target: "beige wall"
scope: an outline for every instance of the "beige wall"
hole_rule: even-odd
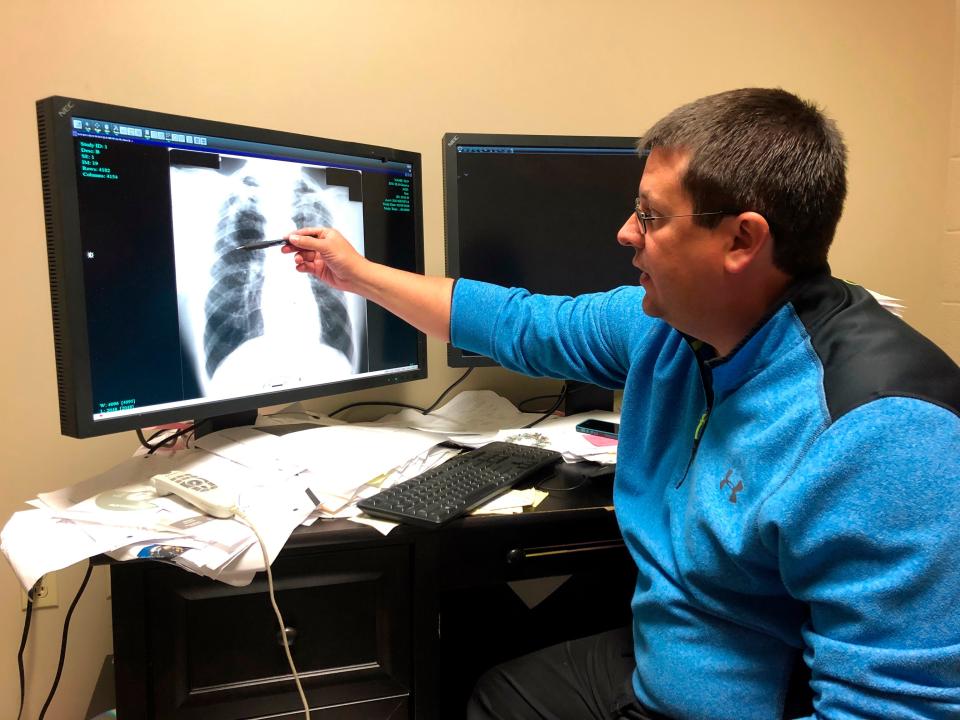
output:
[[[957,0],[955,10],[955,22],[952,91],[952,105],[949,137],[947,185],[944,232],[940,255],[938,294],[940,302],[940,325],[943,333],[941,337],[942,345],[960,363],[960,0]]]
[[[919,0],[909,5],[893,0],[735,0],[708,2],[489,0],[485,2],[363,1],[144,3],[7,1],[0,10],[0,52],[4,103],[0,120],[5,147],[0,193],[3,200],[5,281],[0,288],[7,337],[0,360],[6,432],[0,443],[0,523],[36,493],[80,480],[129,456],[136,442],[133,434],[81,441],[60,438],[33,101],[57,94],[291,131],[396,146],[423,152],[427,272],[443,272],[440,138],[444,131],[565,133],[635,135],[673,106],[706,93],[744,85],[782,86],[816,100],[840,123],[850,146],[850,195],[831,261],[837,274],[906,300],[909,321],[960,357],[960,69],[955,54],[957,9],[955,0]],[[48,718],[81,718],[102,659],[111,648],[107,577],[98,569],[74,618],[65,674]],[[61,607],[37,612],[28,654],[29,717],[35,718],[52,679],[64,611],[80,580],[80,567],[58,573]],[[14,575],[1,568],[0,572],[0,717],[14,717],[18,692],[15,652],[23,619]],[[443,347],[432,343],[429,380],[363,396],[427,403],[458,374],[444,366]],[[516,399],[554,387],[491,370],[473,375],[474,386],[493,385]],[[943,158],[949,158],[949,200]]]

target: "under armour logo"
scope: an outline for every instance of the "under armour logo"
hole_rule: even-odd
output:
[[[731,489],[731,493],[728,499],[732,503],[737,503],[737,494],[745,488],[742,480],[738,481],[735,487],[730,479],[732,472],[732,467],[726,474],[724,478],[720,483],[719,488],[729,487]]]

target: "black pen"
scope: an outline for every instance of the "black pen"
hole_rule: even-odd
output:
[[[281,239],[258,241],[239,246],[235,249],[244,250],[254,250],[266,248],[279,245],[287,244],[289,241],[282,237]]]

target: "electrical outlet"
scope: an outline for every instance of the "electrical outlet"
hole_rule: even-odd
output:
[[[33,592],[34,609],[46,607],[54,607],[58,606],[58,598],[56,578],[55,573],[49,573],[41,577]],[[21,588],[21,609],[25,610],[27,606],[27,592]]]

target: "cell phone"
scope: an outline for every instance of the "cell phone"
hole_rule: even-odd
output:
[[[578,432],[616,439],[619,431],[619,424],[592,418],[584,421],[578,424],[575,429]]]

